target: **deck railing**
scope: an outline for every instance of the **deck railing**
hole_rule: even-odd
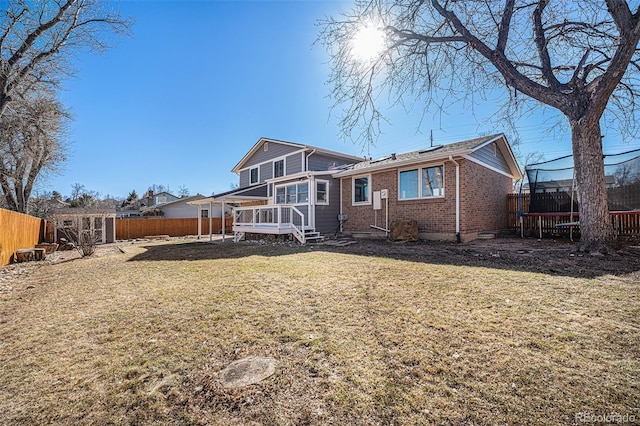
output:
[[[240,207],[234,209],[234,220],[233,227],[234,231],[246,232],[265,233],[283,234],[290,233],[294,235],[300,242],[304,243],[305,215],[294,206],[277,204],[279,205]]]

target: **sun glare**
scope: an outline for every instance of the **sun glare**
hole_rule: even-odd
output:
[[[352,52],[355,59],[362,62],[368,62],[373,60],[382,53],[385,43],[385,35],[382,29],[377,26],[372,24],[368,24],[361,27],[356,33],[352,40]]]

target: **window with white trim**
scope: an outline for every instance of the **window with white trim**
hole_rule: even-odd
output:
[[[258,167],[255,167],[250,169],[250,185],[257,184],[259,181],[259,171]]]
[[[329,204],[328,190],[329,186],[328,181],[320,180],[316,180],[316,204],[325,204],[323,205]]]
[[[275,204],[288,204],[307,203],[309,199],[309,186],[308,182],[303,182],[286,185],[276,187],[275,200]]]
[[[273,166],[274,167],[273,172],[273,176],[274,178],[281,177],[285,175],[285,172],[284,159],[280,159],[282,160],[274,161]]]
[[[444,195],[444,165],[420,168],[405,170],[399,172],[399,191],[398,196],[400,200],[443,197]]]
[[[369,175],[365,176],[355,177],[352,180],[353,204],[370,204],[369,190],[370,186],[370,176]]]
[[[208,218],[209,216],[209,210],[207,209],[202,209],[201,212],[201,218]]]

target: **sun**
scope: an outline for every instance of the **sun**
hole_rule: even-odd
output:
[[[385,46],[385,34],[381,28],[374,24],[370,23],[360,27],[355,34],[351,42],[351,51],[354,58],[360,62],[371,62],[380,56]]]

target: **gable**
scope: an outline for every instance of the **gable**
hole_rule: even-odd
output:
[[[242,170],[279,157],[285,156],[294,152],[303,150],[306,147],[303,145],[287,142],[264,138],[261,138],[237,164],[231,171],[235,173],[239,173]]]
[[[265,141],[261,146],[262,148],[255,151],[254,154],[247,159],[244,164],[244,168],[255,166],[268,161],[282,157],[285,157],[301,150],[302,148],[270,141]],[[265,147],[268,149],[265,151]]]
[[[469,157],[478,160],[492,168],[507,174],[511,174],[509,166],[497,142],[493,142],[480,148],[469,154]]]

